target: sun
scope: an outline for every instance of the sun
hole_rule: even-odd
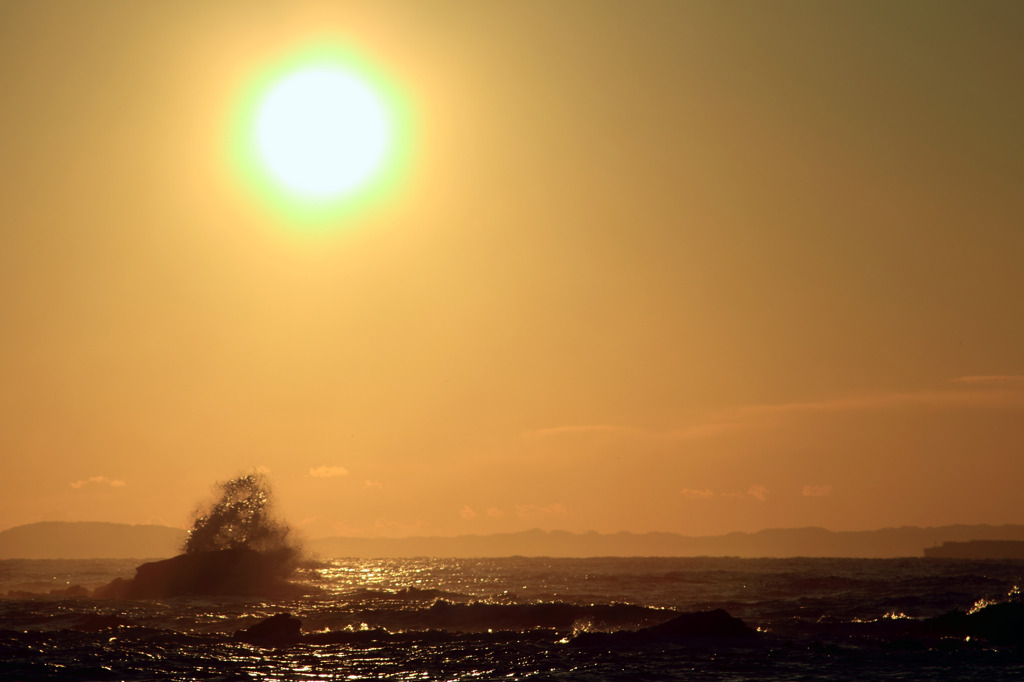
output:
[[[234,176],[257,205],[267,205],[288,222],[320,223],[363,208],[392,193],[407,165],[409,117],[404,99],[370,62],[333,42],[305,47],[267,64],[242,87],[230,120],[229,157]]]
[[[258,157],[269,174],[289,192],[312,199],[328,199],[352,192],[371,179],[384,161],[389,145],[388,117],[383,103],[367,84],[351,73],[334,66],[313,66],[288,74],[271,87],[259,105],[253,130]]]

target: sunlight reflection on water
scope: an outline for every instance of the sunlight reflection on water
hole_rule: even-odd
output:
[[[378,679],[410,680],[547,679],[766,679],[843,679],[874,679],[913,674],[916,679],[947,679],[950,672],[977,668],[976,680],[1024,679],[1024,652],[960,641],[940,648],[890,648],[889,633],[913,632],[914,620],[980,602],[1019,599],[1024,564],[966,564],[920,561],[677,559],[617,559],[561,560],[516,558],[497,560],[335,560],[305,563],[295,580],[317,589],[302,597],[272,600],[227,596],[116,603],[68,599],[10,600],[6,634],[0,633],[0,679],[190,679],[205,678],[269,680]],[[638,649],[634,638],[613,636],[610,631],[633,631],[660,618],[659,609],[695,610],[721,606],[757,627],[767,641],[759,646],[649,642]],[[302,620],[303,640],[284,646],[259,647],[233,639],[234,632],[284,611]],[[68,629],[87,612],[123,617],[140,625],[91,633]],[[55,574],[52,565],[33,565],[11,579],[24,583]]]

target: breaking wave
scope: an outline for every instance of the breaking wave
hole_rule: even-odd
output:
[[[216,500],[197,509],[194,513],[194,520],[182,548],[185,554],[226,550],[253,550],[271,559],[282,575],[288,575],[293,571],[301,555],[301,547],[293,536],[289,524],[275,517],[271,488],[265,476],[257,471],[215,484],[220,493]]]

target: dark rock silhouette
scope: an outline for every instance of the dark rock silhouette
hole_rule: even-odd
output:
[[[193,595],[294,596],[299,589],[287,582],[298,561],[300,550],[289,538],[290,527],[273,517],[269,485],[261,474],[254,473],[217,484],[221,494],[215,502],[196,512],[194,524],[184,543],[185,553],[166,560],[147,563],[138,566],[133,580],[118,579],[94,591],[94,596],[121,599],[141,599]]]
[[[48,591],[48,595],[75,597],[82,597],[90,595],[90,590],[77,583],[66,588],[52,589]]]
[[[292,616],[288,613],[280,613],[261,621],[246,629],[237,631],[234,635],[236,639],[250,643],[265,645],[287,644],[299,640],[301,636],[301,620]]]
[[[960,611],[952,611],[937,617],[923,621],[922,628],[926,633],[950,636],[983,638],[997,644],[1011,644],[1024,645],[1024,603],[1016,601],[1009,601],[986,606],[972,613]]]
[[[296,589],[283,578],[276,558],[248,549],[230,549],[179,555],[170,559],[142,564],[136,568],[136,576],[130,580],[118,579],[94,591],[94,596],[121,599],[143,599],[190,595],[219,595],[290,596]]]
[[[728,638],[756,636],[756,631],[748,626],[741,620],[732,616],[722,609],[717,609],[711,611],[687,613],[677,616],[662,624],[643,629],[638,632],[664,637],[719,637]]]

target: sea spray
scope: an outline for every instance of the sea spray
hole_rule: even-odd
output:
[[[286,577],[294,571],[301,552],[288,524],[274,516],[272,492],[268,481],[262,473],[254,472],[215,484],[220,496],[215,501],[200,507],[194,513],[194,521],[183,544],[184,554],[228,550],[254,550],[270,560],[281,577]]]
[[[220,496],[215,501],[198,509],[183,546],[183,553],[170,559],[139,565],[132,580],[118,579],[95,590],[94,596],[124,599],[160,598],[185,595],[224,595],[281,596],[298,594],[302,589],[288,581],[298,564],[300,549],[292,537],[289,526],[274,516],[270,487],[263,474],[253,473],[215,484]]]

